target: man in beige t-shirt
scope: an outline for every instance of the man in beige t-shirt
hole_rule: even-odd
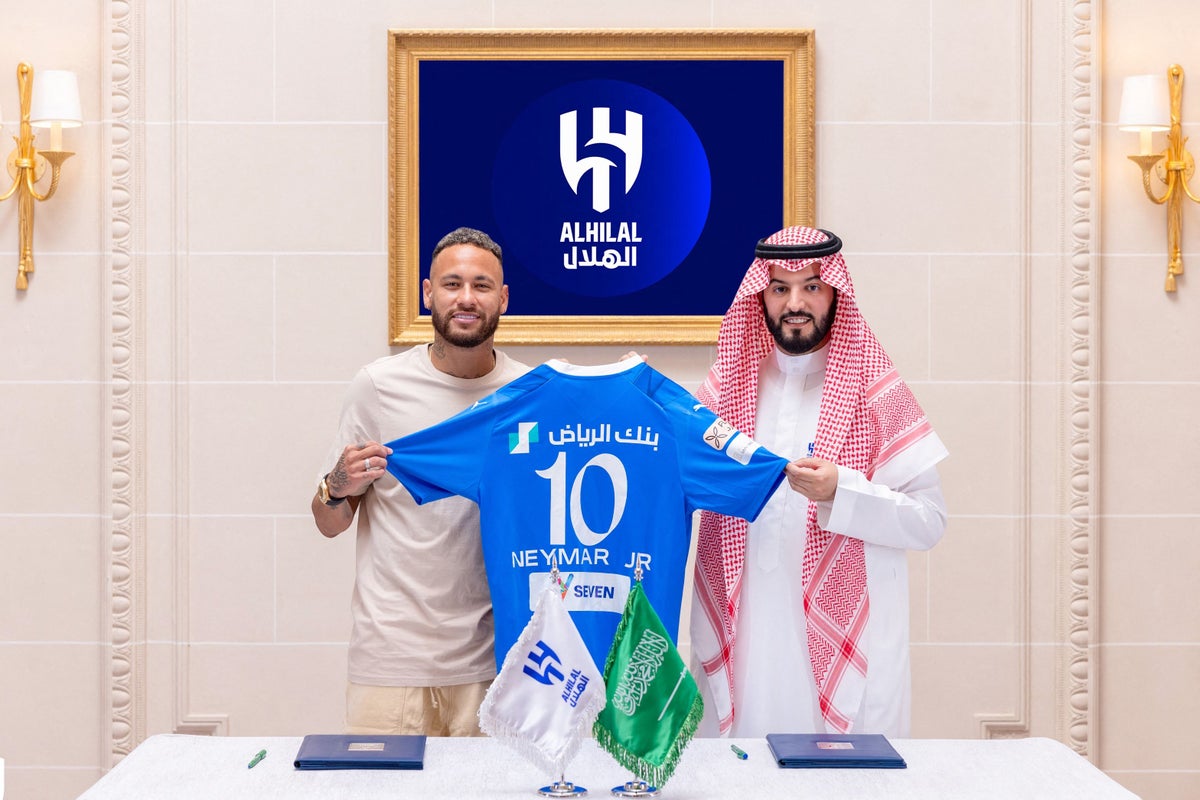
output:
[[[385,468],[388,449],[383,443],[441,422],[529,370],[493,348],[494,332],[508,302],[500,248],[486,233],[461,227],[447,235],[434,247],[429,278],[423,281],[423,299],[435,329],[433,342],[371,363],[359,371],[347,392],[336,437],[311,507],[318,529],[329,538],[346,531],[357,513],[357,572],[352,601],[353,624],[349,652],[346,725],[347,733],[422,733],[435,736],[480,735],[476,710],[495,674],[492,607],[483,564],[478,507],[458,496],[419,507]]]

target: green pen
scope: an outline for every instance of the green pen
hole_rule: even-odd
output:
[[[735,745],[730,744],[730,748],[738,758],[744,760],[748,759],[748,754],[744,751]]]
[[[249,763],[247,769],[252,768],[256,766],[260,761],[266,757],[267,753],[266,749],[262,749],[255,755]]]

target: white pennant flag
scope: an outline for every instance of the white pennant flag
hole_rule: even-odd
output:
[[[566,764],[574,757],[584,737],[590,735],[593,723],[606,703],[606,693],[601,671],[597,668],[579,632],[563,604],[561,594],[550,582],[538,598],[532,617],[506,656],[500,671],[479,708],[480,727],[485,733],[504,742],[555,778],[562,776]]]

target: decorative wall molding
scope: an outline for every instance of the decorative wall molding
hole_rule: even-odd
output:
[[[985,739],[1020,738],[1030,736],[1031,700],[1031,612],[1030,607],[1031,563],[1032,465],[1036,456],[1031,420],[1033,373],[1031,291],[1033,284],[1033,203],[1034,157],[1032,137],[1033,125],[1033,17],[1032,0],[1020,3],[1019,35],[1021,46],[1019,88],[1021,128],[1018,149],[1021,208],[1019,224],[1020,281],[1018,289],[1019,305],[1023,312],[1020,328],[1019,352],[1022,358],[1020,402],[1018,406],[1019,448],[1016,461],[1018,474],[1023,476],[1016,501],[1023,514],[1016,524],[1016,545],[1014,553],[1014,636],[1017,666],[1017,694],[1012,711],[1002,714],[975,714],[980,726],[980,736]]]
[[[1030,294],[1033,279],[1032,240],[1032,197],[1033,175],[1032,112],[1033,73],[1032,10],[1028,0],[1021,7],[1020,35],[1022,51],[1020,85],[1022,127],[1019,146],[1021,173],[1020,196],[1022,200],[1020,227],[1021,278],[1019,286],[1020,306],[1025,310],[1021,333],[1020,351],[1022,356],[1021,392],[1018,421],[1022,435],[1017,469],[1021,476],[1019,506],[1025,513],[1017,523],[1016,550],[1014,554],[1015,578],[1014,585],[1015,639],[1017,643],[1018,676],[1016,710],[1006,715],[980,716],[981,738],[1020,738],[1030,735],[1031,691],[1030,559],[1031,555],[1031,465],[1034,461],[1034,442],[1030,422],[1032,375],[1032,320]]]
[[[111,713],[109,743],[112,764],[129,754],[145,736],[145,505],[145,370],[144,301],[145,207],[144,196],[144,127],[140,118],[144,103],[143,37],[141,27],[143,0],[112,0],[109,78],[111,120],[109,124],[109,208],[106,222],[111,285],[110,310],[110,372],[111,518],[109,575],[110,679],[107,695]]]
[[[188,259],[190,254],[187,211],[188,183],[189,77],[187,68],[189,49],[188,0],[172,0],[170,31],[174,44],[170,52],[170,63],[161,65],[170,69],[172,90],[171,101],[170,149],[174,168],[170,190],[172,304],[169,330],[173,345],[171,362],[172,374],[170,434],[174,480],[172,535],[173,539],[174,617],[171,679],[173,683],[172,729],[174,733],[193,735],[230,735],[230,715],[223,713],[196,713],[190,710],[190,531],[190,496],[189,335]]]
[[[1069,457],[1068,539],[1069,561],[1066,577],[1068,589],[1068,659],[1066,681],[1067,743],[1080,754],[1094,758],[1098,752],[1096,711],[1097,677],[1093,648],[1096,643],[1098,592],[1095,565],[1097,533],[1093,489],[1097,484],[1097,454],[1094,447],[1099,437],[1095,390],[1099,324],[1095,321],[1097,280],[1096,257],[1098,214],[1094,170],[1098,137],[1095,93],[1098,37],[1094,18],[1099,9],[1089,0],[1076,0],[1071,8],[1070,35],[1071,57],[1069,118],[1070,132],[1069,166],[1070,196],[1068,231],[1070,252]]]

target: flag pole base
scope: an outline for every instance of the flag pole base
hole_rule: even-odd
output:
[[[650,785],[644,781],[635,779],[627,782],[620,786],[612,787],[611,794],[616,797],[633,798],[641,798],[656,797],[660,795],[661,791],[656,787]]]
[[[564,780],[560,780],[548,786],[541,787],[538,791],[538,794],[544,797],[557,798],[574,798],[585,797],[587,794],[587,789]]]

